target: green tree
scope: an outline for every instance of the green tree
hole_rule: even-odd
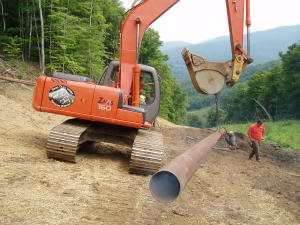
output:
[[[254,103],[249,96],[248,88],[247,84],[239,84],[234,87],[230,96],[228,96],[221,100],[221,108],[227,112],[226,121],[229,122],[239,122],[243,121],[252,120],[255,115],[256,106],[255,108]]]
[[[50,8],[51,13],[48,20],[51,25],[51,32],[49,32],[49,46],[49,62],[48,67],[53,71],[59,71],[84,75],[94,77],[100,73],[104,65],[104,60],[106,53],[104,44],[105,28],[106,30],[105,19],[102,12],[102,8],[98,0],[82,1],[83,2],[75,1],[70,5],[69,1],[65,3],[57,0],[52,0],[51,10]]]
[[[300,42],[299,42],[289,46],[288,50],[285,54],[281,53],[280,54],[281,60],[282,58],[282,62],[283,72],[282,70],[283,79],[282,84],[283,82],[283,94],[285,98],[285,102],[288,103],[286,107],[291,117],[293,117],[300,118]]]
[[[20,38],[16,36],[14,37],[8,37],[6,36],[5,40],[6,41],[1,44],[3,49],[3,51],[8,58],[20,58],[21,54],[21,42]],[[4,40],[4,38],[1,39]]]
[[[206,126],[211,127],[215,127],[220,125],[225,124],[227,123],[227,119],[228,113],[225,111],[221,109],[219,109],[218,116],[218,120],[217,122],[216,113],[216,109],[212,108],[208,111],[207,123]],[[218,122],[218,124],[215,123]]]
[[[125,11],[119,0],[113,0],[109,1],[103,0],[76,0],[72,1],[68,0],[11,0],[2,2],[5,13],[5,22],[6,28],[1,36],[19,37],[20,43],[21,55],[23,60],[28,60],[41,61],[41,39],[42,37],[41,20],[44,19],[45,45],[45,51],[46,67],[51,71],[60,71],[70,73],[76,73],[92,77],[97,77],[110,59],[118,57],[119,34],[120,22],[124,15]],[[41,2],[43,17],[40,17],[39,2]],[[3,50],[3,44],[0,48]]]
[[[205,124],[205,122],[203,121],[204,120],[200,118],[200,116],[194,113],[188,113],[187,115],[186,124],[189,126],[201,128],[203,128]]]
[[[140,52],[140,63],[148,65],[154,67],[157,71],[160,76],[161,86],[161,105],[160,116],[170,121],[177,123],[184,123],[186,114],[187,100],[185,93],[181,89],[179,85],[176,81],[172,76],[170,68],[166,64],[165,62],[168,58],[159,49],[163,42],[158,39],[160,38],[158,33],[152,29],[148,29],[145,33],[143,39]]]

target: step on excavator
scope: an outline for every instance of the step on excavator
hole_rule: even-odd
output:
[[[49,76],[40,76],[36,81],[33,100],[34,110],[74,117],[53,128],[50,132],[46,143],[47,157],[72,162],[76,162],[76,152],[87,143],[110,143],[125,146],[130,149],[130,155],[129,172],[139,174],[147,175],[155,173],[162,165],[164,154],[163,135],[152,128],[160,107],[160,82],[155,68],[145,65],[139,64],[139,51],[143,35],[147,28],[157,19],[180,0],[135,0],[122,23],[120,34],[120,61],[112,60],[104,70],[98,81],[82,76],[56,72]],[[238,80],[243,68],[253,61],[243,48],[244,1],[246,1],[247,14],[249,15],[249,0],[226,0],[233,60],[223,63],[217,63],[207,62],[203,57],[190,53],[187,49],[183,50],[182,54],[194,86],[201,94],[214,94],[220,91],[226,83],[229,88]],[[246,26],[250,27],[250,19],[247,15]]]

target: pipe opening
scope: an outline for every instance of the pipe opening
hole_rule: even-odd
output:
[[[179,180],[176,175],[168,171],[160,171],[155,174],[152,177],[149,184],[149,188],[152,195],[157,201],[162,202],[171,202],[175,200],[178,196],[180,192],[180,184]]]

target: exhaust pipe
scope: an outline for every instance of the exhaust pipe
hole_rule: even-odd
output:
[[[200,165],[205,159],[208,153],[215,145],[221,136],[226,133],[226,128],[221,128],[220,130],[212,134],[205,138],[189,149],[184,153],[180,155],[173,160],[167,165],[159,171],[153,175],[150,181],[149,186],[150,191],[152,195],[157,201],[162,202],[171,202],[175,200],[193,175],[196,172]]]

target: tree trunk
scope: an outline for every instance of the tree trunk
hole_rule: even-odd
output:
[[[266,109],[258,100],[254,99],[253,99],[263,110],[266,114],[271,122],[273,121],[271,116]]]
[[[3,26],[3,33],[4,33],[6,28],[6,24],[4,14],[4,8],[2,2],[2,0],[0,0],[1,10],[2,14]]]
[[[91,64],[92,64],[91,60],[92,62],[91,51],[91,45],[92,29],[92,21],[93,5],[93,0],[91,0],[90,16],[89,21],[89,33],[90,31],[89,40],[89,77],[93,76],[92,75],[92,69]]]
[[[52,65],[52,19],[50,19],[49,32],[49,64]],[[53,1],[51,0],[50,7],[50,15],[52,15],[53,5]],[[52,74],[52,68],[50,65],[51,71]]]
[[[219,93],[218,93],[216,94],[215,95],[215,104],[216,108],[215,121],[215,126],[218,127],[219,121],[219,108],[218,99]]]
[[[25,1],[23,0],[24,4],[24,36],[24,45],[23,49],[24,53],[24,59],[28,61],[28,57],[29,41],[30,24],[30,19],[29,4],[28,0],[26,0],[26,4],[25,6]]]
[[[66,31],[67,27],[66,24],[67,26],[67,18],[69,11],[69,0],[67,2],[67,6],[65,19],[64,28],[64,41],[66,41],[66,37],[67,33]],[[66,50],[64,47],[63,54],[63,72],[65,72],[65,58]]]
[[[35,26],[35,30],[37,38],[37,42],[39,57],[39,61],[40,69],[42,70],[41,55],[41,51],[39,41],[39,36],[38,32],[37,21],[35,11],[35,5],[34,0],[32,0],[33,6],[33,11]]]
[[[30,23],[29,34],[29,38],[28,53],[28,59],[30,62],[31,53],[31,49],[32,35],[32,13],[30,17]]]
[[[41,73],[45,74],[44,73],[45,71],[45,61],[44,44],[44,26],[43,15],[42,11],[41,0],[39,0],[39,9],[40,15],[41,31]]]
[[[22,61],[26,61],[24,60],[23,47],[24,43],[23,38],[24,34],[23,36],[23,11],[21,14],[21,7],[19,4],[18,14],[20,23],[19,21],[19,23],[20,27],[19,25],[20,32],[21,44],[22,57]]]

